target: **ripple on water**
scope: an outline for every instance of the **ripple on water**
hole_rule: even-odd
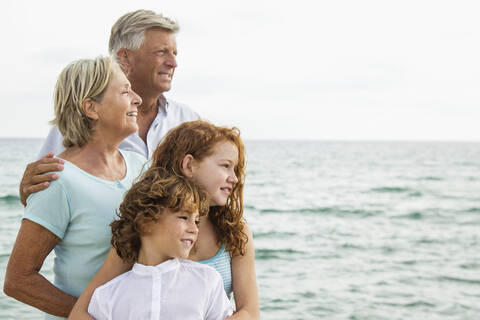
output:
[[[480,263],[463,263],[465,264],[460,264],[460,268],[467,270],[475,270],[479,269],[480,271]]]
[[[413,190],[407,187],[392,187],[386,186],[384,187],[378,187],[370,189],[370,192],[377,193],[398,193],[415,192],[415,190]]]
[[[310,291],[305,291],[303,292],[299,292],[295,294],[301,297],[299,298],[306,299],[312,299],[316,297],[316,294],[314,292]]]
[[[444,179],[440,177],[434,176],[423,176],[425,177],[421,177],[416,180],[420,181],[443,181]]]
[[[292,237],[297,236],[297,233],[293,232],[285,232],[273,231],[270,231],[266,232],[257,232],[253,235],[255,239],[260,238],[267,238],[267,239],[271,238],[284,239]]]
[[[414,308],[425,307],[432,308],[436,307],[436,305],[432,303],[425,301],[419,300],[413,302],[404,304],[405,307],[410,308]]]
[[[473,207],[471,208],[470,208],[462,212],[469,213],[480,213],[480,207]]]
[[[417,211],[413,211],[406,214],[399,215],[393,216],[393,218],[398,219],[416,220],[420,220],[424,218],[424,216],[421,212]]]
[[[262,214],[320,214],[331,215],[340,217],[344,217],[348,216],[362,218],[381,215],[385,212],[382,210],[373,210],[350,208],[344,208],[337,206],[333,206],[331,207],[317,207],[307,208],[277,209],[271,208],[261,209],[260,212]]]
[[[8,195],[0,196],[0,203],[19,203],[20,201],[20,200],[19,196],[15,195],[10,195],[9,193]]]
[[[291,260],[298,258],[298,255],[303,255],[306,253],[305,252],[292,249],[268,249],[258,248],[260,249],[255,249],[255,259],[258,260],[272,260],[276,259]]]
[[[437,277],[438,282],[439,281],[452,282],[467,284],[474,285],[480,285],[480,279],[469,279],[456,277],[446,276],[441,276]]]

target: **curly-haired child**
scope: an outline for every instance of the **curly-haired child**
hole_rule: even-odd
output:
[[[233,308],[224,290],[222,279],[218,272],[209,266],[186,260],[197,238],[199,217],[208,213],[209,202],[205,191],[190,180],[159,168],[155,170],[148,170],[141,178],[127,193],[119,209],[119,219],[112,223],[112,244],[120,258],[126,262],[135,262],[132,270],[117,277],[96,289],[87,311],[96,319],[223,319],[233,314]]]

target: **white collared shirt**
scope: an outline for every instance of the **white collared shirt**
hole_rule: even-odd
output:
[[[168,131],[184,122],[190,121],[199,120],[200,116],[194,111],[187,106],[166,98],[166,102],[163,107],[159,102],[158,112],[147,133],[147,144],[142,140],[137,133],[130,135],[120,144],[119,149],[136,152],[142,155],[147,159],[149,159],[162,139],[168,132]],[[57,155],[66,150],[62,143],[63,137],[57,126],[53,126],[50,131],[39,153],[38,159],[50,151]]]
[[[188,320],[215,320],[224,319],[233,314],[233,308],[225,293],[221,276],[216,270],[208,266],[192,261],[174,258],[155,266],[147,266],[135,263],[132,270],[117,277],[104,285],[97,288],[93,295],[88,308],[89,314],[97,320],[153,320],[166,319],[173,320],[177,319]]]

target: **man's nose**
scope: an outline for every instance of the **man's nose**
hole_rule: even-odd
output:
[[[177,67],[177,63],[176,56],[173,54],[169,54],[169,56],[166,61],[166,64],[170,67],[175,68]]]

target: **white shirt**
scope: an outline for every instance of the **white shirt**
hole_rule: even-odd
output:
[[[91,316],[98,320],[153,320],[166,319],[170,320],[179,319],[185,320],[196,319],[215,320],[224,319],[233,314],[233,308],[224,291],[222,279],[218,272],[211,267],[192,261],[174,258],[155,266],[147,266],[135,263],[132,270],[117,277],[96,289],[89,304],[88,311]]]
[[[166,102],[163,107],[160,102],[158,112],[147,133],[147,144],[140,138],[137,132],[129,136],[120,144],[119,149],[136,152],[142,155],[147,159],[149,159],[162,139],[168,132],[168,131],[184,122],[190,121],[199,120],[200,116],[194,111],[187,106],[166,98]],[[41,149],[38,158],[49,152],[53,152],[57,155],[66,150],[62,143],[63,137],[56,125],[51,129]]]

